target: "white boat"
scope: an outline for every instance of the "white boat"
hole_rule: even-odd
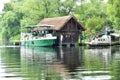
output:
[[[104,33],[97,35],[89,41],[85,43],[91,46],[108,46],[118,44],[120,44],[120,35],[115,32],[116,31],[110,30],[105,30]]]

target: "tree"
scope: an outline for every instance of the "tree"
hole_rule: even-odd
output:
[[[120,5],[120,0],[113,0],[115,1],[111,0],[108,0],[108,5],[107,12],[111,21],[113,24],[113,28],[120,30],[119,26],[120,28],[120,7],[119,3]]]
[[[16,36],[16,35],[20,34],[20,29],[19,31],[20,25],[20,20],[22,16],[19,15],[23,15],[17,10],[16,11],[14,6],[18,7],[16,6],[17,4],[13,2],[9,2],[11,3],[6,3],[4,7],[4,13],[2,15],[1,25],[2,27],[2,35],[3,39],[8,40],[12,37]]]
[[[21,10],[24,15],[22,20],[21,21],[21,26],[31,25],[36,24],[38,24],[41,19],[49,17],[57,16],[58,14],[55,13],[55,12],[58,7],[59,0],[43,0],[45,1],[41,0],[23,0],[22,5],[25,5],[23,6],[22,6]]]
[[[74,13],[75,8],[76,4],[74,3],[77,1],[73,0],[66,0],[62,2],[60,0],[58,4],[59,5],[57,9],[56,8],[57,13],[61,16],[72,14]]]
[[[8,39],[12,36],[14,36],[19,33],[19,23],[20,25],[18,18],[18,16],[14,13],[11,11],[10,11],[6,12],[6,13],[3,17],[2,27],[3,26],[4,26],[3,29],[2,33],[4,37],[3,38],[4,40],[5,38]],[[8,33],[5,35],[3,34]]]
[[[109,25],[106,23],[110,20],[107,19],[106,8],[107,7],[106,4],[107,3],[105,3],[101,0],[89,0],[89,2],[86,2],[86,0],[81,0],[82,3],[80,5],[76,6],[75,12],[74,12],[78,19],[80,19],[80,21],[81,21],[84,26],[85,24],[86,32],[85,30],[85,35],[89,35],[89,37],[86,38],[89,38],[91,36],[93,36],[99,32],[104,28],[102,27]]]

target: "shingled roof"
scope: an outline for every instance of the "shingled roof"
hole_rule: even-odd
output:
[[[77,20],[74,16],[70,15],[68,16],[57,17],[51,18],[45,18],[38,23],[41,24],[45,24],[50,25],[54,25],[54,30],[60,30],[71,18],[75,19],[79,26],[80,25],[82,28],[82,30],[86,30],[85,29],[81,24],[81,23],[77,21]]]

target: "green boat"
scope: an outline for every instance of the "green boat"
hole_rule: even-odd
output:
[[[39,24],[41,25],[28,26],[23,28],[26,28],[26,33],[21,32],[21,37],[20,41],[22,46],[51,46],[55,44],[56,37],[55,33],[56,33],[54,29],[53,31],[53,27],[55,26],[43,24]]]

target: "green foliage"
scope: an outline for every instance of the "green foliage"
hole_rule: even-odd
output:
[[[59,5],[57,10],[55,11],[61,16],[68,15],[73,13],[75,8],[75,4],[76,5],[74,0],[68,0],[70,1],[66,0],[62,2],[59,1],[58,5]]]
[[[115,1],[111,0],[108,0],[108,3],[107,12],[111,21],[113,24],[113,28],[120,30],[119,26],[120,28],[120,7],[119,3],[120,5],[120,0],[113,0]]]
[[[13,40],[20,40],[20,35],[18,35],[20,34],[16,35],[10,38],[11,42]]]
[[[4,38],[8,39],[12,36],[13,36],[19,33],[19,22],[18,17],[14,12],[10,11],[6,12],[6,13],[3,17],[2,27],[3,25],[4,27],[3,28],[2,35],[4,36],[3,39],[6,39]]]
[[[13,4],[9,3],[7,3],[4,5],[4,9],[3,9],[5,12],[13,10]]]
[[[22,5],[25,5],[21,7],[23,8],[19,8],[22,10],[19,10],[23,12],[21,13],[24,13],[23,19],[21,19],[21,20],[20,23],[21,21],[21,26],[25,26],[29,25],[38,24],[41,19],[49,17],[57,16],[58,15],[54,12],[57,10],[58,6],[59,0],[43,0],[45,1],[41,0],[23,0]]]
[[[3,11],[4,9],[4,13],[2,14],[2,18],[0,24],[1,24],[2,32],[1,31],[2,37],[3,39],[7,40],[11,39],[9,38],[17,35],[20,34],[20,29],[19,31],[20,27],[20,20],[23,15],[21,15],[23,14],[18,11],[20,10],[15,8],[17,7],[18,9],[18,6],[16,5],[19,5],[13,2],[11,2],[6,4],[5,5]]]
[[[98,33],[100,33],[104,27],[104,20],[99,17],[91,17],[93,18],[89,18],[86,22],[85,28],[86,28],[85,34],[87,37],[87,39],[89,39],[94,36]]]

